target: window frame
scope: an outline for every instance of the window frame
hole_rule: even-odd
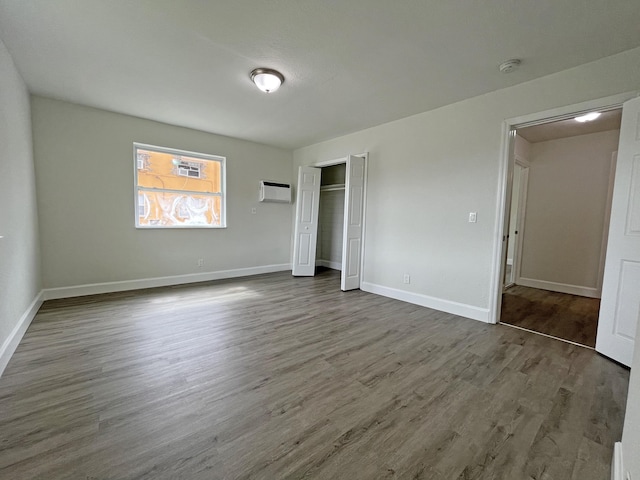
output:
[[[151,229],[222,229],[227,228],[226,215],[226,157],[218,155],[208,154],[135,142],[134,141],[133,146],[134,188],[134,202],[135,228],[144,230]],[[144,187],[138,186],[138,149],[148,150],[175,155],[190,157],[206,161],[218,162],[220,165],[220,192],[205,192]],[[191,194],[208,196],[220,198],[220,225],[141,225],[139,214],[139,196],[144,192],[165,192],[175,194]]]

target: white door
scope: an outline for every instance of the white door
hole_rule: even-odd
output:
[[[363,227],[363,218],[365,162],[364,158],[349,155],[346,165],[345,194],[345,208],[343,238],[342,261],[341,290],[346,291],[360,288],[361,274],[361,258]]]
[[[515,242],[512,272],[514,284],[520,277],[521,261],[523,241],[524,223],[528,190],[528,181],[529,167],[518,165],[520,167],[519,174],[519,181],[520,181],[517,207],[518,211],[517,217],[516,228],[514,232]]]
[[[292,275],[297,276],[313,276],[315,272],[316,249],[317,239],[319,203],[321,176],[321,168],[300,166],[299,170],[296,209],[294,240],[294,250],[292,266]]]
[[[624,103],[615,177],[606,257],[596,345],[597,351],[627,366],[631,365],[634,348],[634,341],[640,313],[640,97]]]

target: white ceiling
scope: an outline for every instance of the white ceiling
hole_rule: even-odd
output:
[[[531,143],[535,143],[569,137],[613,130],[619,130],[621,125],[622,109],[615,109],[603,113],[596,120],[582,123],[578,122],[573,118],[517,129],[517,133]]]
[[[599,59],[640,45],[640,5],[637,0],[487,0],[472,2],[465,0],[341,0],[213,0],[0,0],[0,35],[32,93],[174,124],[288,148],[299,147],[407,116]],[[267,96],[250,83],[248,73],[257,66],[279,69],[287,78],[281,90]],[[523,60],[520,70],[507,75],[498,73],[497,64],[514,56]]]

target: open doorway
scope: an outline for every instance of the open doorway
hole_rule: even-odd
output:
[[[346,291],[360,288],[363,262],[366,172],[366,153],[309,166],[299,166],[298,184],[296,202],[292,272],[294,276],[315,276],[317,265],[341,270],[341,290]]]
[[[342,261],[344,230],[346,163],[342,163],[321,168],[321,178],[318,221],[318,238],[316,250],[316,267],[325,268],[342,271]]]
[[[618,147],[621,119],[621,108],[605,111],[593,121],[580,122],[570,118],[515,129],[511,191],[509,209],[500,322],[589,347],[595,348],[615,169],[615,153]]]

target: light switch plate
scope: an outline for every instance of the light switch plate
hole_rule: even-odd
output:
[[[477,212],[470,212],[469,215],[469,223],[476,223],[477,221]]]

